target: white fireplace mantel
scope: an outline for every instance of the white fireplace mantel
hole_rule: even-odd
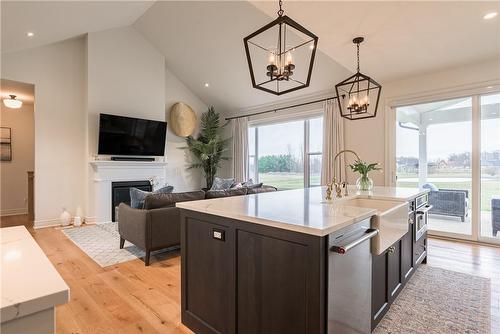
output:
[[[112,198],[111,188],[112,182],[153,180],[155,184],[162,186],[165,184],[166,176],[166,162],[152,161],[154,162],[130,161],[92,160],[90,163],[92,171],[91,180],[91,190],[89,193],[90,213],[86,221],[99,222],[111,222]]]

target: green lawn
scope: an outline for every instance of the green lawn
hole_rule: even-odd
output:
[[[259,182],[263,182],[265,184],[274,186],[281,190],[290,189],[295,189],[304,188],[304,182],[303,173],[259,173]],[[311,184],[319,184],[320,180],[320,176],[311,176]]]

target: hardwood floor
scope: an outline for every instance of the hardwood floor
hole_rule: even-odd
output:
[[[57,323],[57,333],[192,333],[180,321],[180,252],[171,253],[160,258],[154,258],[150,267],[146,267],[140,259],[112,266],[103,269],[88,257],[56,228],[33,230],[30,226],[29,230],[70,287],[71,291],[71,300],[68,304],[57,307],[56,319]],[[428,250],[428,265],[491,278],[491,297],[492,333],[500,333],[500,248],[434,239],[430,239]],[[4,219],[7,227],[15,224],[26,224],[21,217]]]
[[[90,333],[94,334],[115,333],[125,334],[132,333],[193,333],[180,323],[180,251],[164,254],[160,258],[152,256],[152,261],[150,267],[145,267],[143,261],[139,259],[104,268],[100,267],[76,246],[58,228],[47,228],[35,230],[29,228],[30,232],[66,282],[70,288],[70,303],[57,307],[56,316],[57,333]],[[20,226],[23,219],[10,217],[6,220],[6,226],[14,226],[14,219]]]

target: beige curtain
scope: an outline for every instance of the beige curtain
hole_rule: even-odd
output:
[[[344,126],[343,119],[340,114],[337,100],[327,100],[324,104],[323,133],[323,146],[322,163],[321,184],[325,185],[333,180],[334,155],[338,152],[344,149]],[[337,160],[337,164],[335,167],[335,177],[339,180],[346,176],[344,155],[342,154]]]
[[[236,181],[240,182],[248,180],[249,171],[248,156],[248,121],[247,117],[232,119],[232,132],[233,154],[233,175]]]

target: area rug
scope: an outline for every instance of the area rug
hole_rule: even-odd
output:
[[[61,230],[64,234],[84,252],[98,264],[102,267],[110,266],[116,264],[133,260],[139,258],[144,258],[145,252],[134,245],[126,241],[123,249],[119,249],[119,243],[118,222],[110,222],[93,225],[72,228]],[[162,253],[171,251],[177,248],[173,248],[152,252],[152,256]]]
[[[471,333],[485,334],[490,333],[490,299],[491,287],[489,279],[425,265],[421,265],[410,280],[392,305],[389,311],[374,330],[374,334],[416,333],[420,334]]]

